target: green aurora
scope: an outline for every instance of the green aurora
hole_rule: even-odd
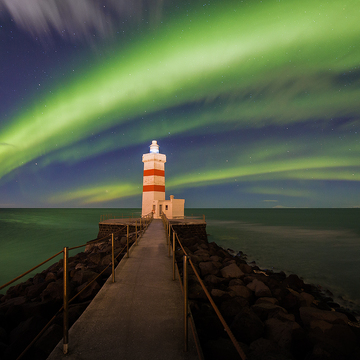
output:
[[[140,32],[130,41],[121,41],[113,55],[105,60],[93,62],[76,70],[80,74],[53,80],[50,90],[26,100],[26,104],[9,119],[0,122],[0,191],[16,190],[20,202],[37,206],[120,206],[124,204],[140,204],[142,173],[141,154],[146,152],[152,139],[157,139],[168,159],[166,189],[186,198],[188,206],[200,207],[222,200],[223,206],[252,207],[273,206],[271,199],[284,206],[360,206],[359,137],[360,92],[359,79],[360,50],[358,44],[360,33],[360,3],[353,1],[306,1],[218,2],[166,17],[158,27],[144,34]],[[47,173],[57,167],[65,169],[68,176],[54,181]],[[208,189],[208,202],[203,202],[194,193],[199,186]],[[10,195],[3,195],[0,206],[11,203]],[[83,169],[80,175],[75,168]]]

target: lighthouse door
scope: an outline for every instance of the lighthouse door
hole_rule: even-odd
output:
[[[162,204],[160,204],[159,207],[159,214],[161,217],[162,211]]]

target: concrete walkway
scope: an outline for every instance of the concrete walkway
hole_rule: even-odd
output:
[[[132,247],[129,258],[124,257],[116,268],[116,282],[112,283],[111,276],[82,315],[69,330],[69,353],[65,356],[62,351],[62,340],[47,359],[52,360],[63,359],[90,360],[108,359],[137,360],[147,359],[158,360],[197,359],[196,351],[192,339],[192,333],[189,331],[189,351],[184,353],[183,306],[182,294],[179,281],[172,281],[172,259],[168,255],[165,231],[161,220],[153,220],[137,246]]]

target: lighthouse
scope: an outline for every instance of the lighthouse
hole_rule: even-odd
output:
[[[152,212],[155,218],[160,218],[162,213],[165,213],[168,219],[184,217],[184,207],[185,199],[175,199],[173,195],[170,196],[170,200],[165,200],[165,171],[166,155],[159,152],[159,146],[156,140],[153,140],[150,146],[150,152],[142,155],[142,162],[144,163],[143,182],[142,209],[142,216],[146,215]]]

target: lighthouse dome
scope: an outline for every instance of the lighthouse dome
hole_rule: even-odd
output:
[[[153,140],[151,145],[150,146],[150,153],[159,153],[159,145],[158,145],[156,140]]]

